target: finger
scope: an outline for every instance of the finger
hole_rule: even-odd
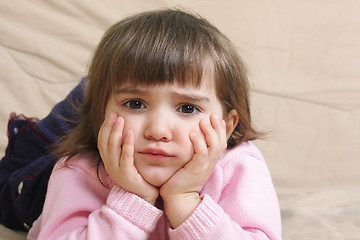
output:
[[[110,150],[117,149],[121,146],[122,137],[123,133],[124,125],[124,119],[121,117],[117,117],[114,124],[113,123],[113,127],[110,132],[108,144],[108,147]]]
[[[226,136],[226,125],[224,120],[217,117],[217,115],[213,114],[212,116],[211,114],[210,121],[213,128],[217,134],[219,141],[220,144],[226,146],[227,139]]]
[[[194,132],[193,132],[191,133],[190,134],[190,139],[193,144],[194,149],[194,153],[193,157],[184,167],[194,174],[200,174],[207,168],[208,164],[209,164],[207,160],[208,158],[208,149],[206,144],[203,138]]]
[[[206,142],[208,147],[211,148],[215,147],[219,145],[219,138],[216,131],[214,129],[212,125],[208,122],[204,120],[200,121],[200,128],[203,133],[205,137]]]
[[[128,130],[125,135],[123,144],[122,149],[120,161],[120,165],[124,165],[122,166],[126,169],[130,169],[134,167],[134,135],[132,131],[130,130]]]
[[[98,147],[100,151],[106,151],[108,147],[109,141],[109,139],[111,132],[116,120],[116,114],[112,113],[111,113],[109,117],[103,122],[100,128],[98,136]]]
[[[117,117],[109,137],[108,150],[107,149],[110,160],[111,159],[114,166],[119,166],[120,162],[121,146],[123,133],[124,125],[124,119],[121,117]]]
[[[193,145],[194,150],[195,154],[197,154],[201,156],[200,159],[203,159],[205,155],[206,156],[208,152],[207,148],[207,144],[205,142],[199,135],[194,132],[191,132],[190,135],[190,139]]]

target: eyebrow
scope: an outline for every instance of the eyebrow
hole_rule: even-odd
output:
[[[187,94],[175,92],[172,94],[174,94],[176,98],[189,101],[200,102],[208,102],[211,100],[208,97],[204,96],[197,95],[191,94]]]
[[[184,101],[203,102],[209,102],[210,100],[208,97],[194,94],[189,94],[177,92],[172,92],[172,95],[176,96],[174,97],[176,98]],[[127,93],[128,94],[135,94],[144,95],[144,96],[148,95],[148,91],[146,90],[142,90],[137,88],[131,87],[123,87],[125,88],[121,88],[115,91],[115,94]]]

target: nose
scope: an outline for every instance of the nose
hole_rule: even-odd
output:
[[[167,115],[163,113],[164,114],[158,113],[154,113],[150,115],[149,114],[145,128],[144,133],[145,138],[155,141],[162,141],[167,142],[172,140],[171,121]]]

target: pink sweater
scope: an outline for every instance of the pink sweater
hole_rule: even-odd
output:
[[[28,234],[28,239],[137,239],[271,239],[281,239],[281,223],[279,207],[276,195],[268,169],[260,152],[252,143],[244,143],[234,149],[225,152],[217,164],[213,173],[201,191],[201,197],[202,201],[190,217],[181,225],[175,229],[172,229],[163,211],[153,206],[136,195],[120,188],[112,183],[104,168],[100,167],[99,174],[103,184],[98,180],[96,162],[90,154],[71,159],[66,167],[60,160],[55,167],[49,181],[48,190],[43,212]]]

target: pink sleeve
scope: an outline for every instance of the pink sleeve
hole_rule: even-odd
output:
[[[35,223],[28,236],[28,239],[118,239],[147,239],[150,233],[154,230],[162,212],[136,195],[114,186],[110,191],[101,185],[100,181],[79,168],[62,168],[53,172],[49,182],[47,196],[42,215]]]
[[[225,166],[221,166],[221,173],[217,172],[214,177],[210,178],[205,188],[205,193],[202,197],[202,201],[194,212],[184,223],[174,230],[170,230],[170,239],[269,239],[276,240],[281,239],[281,222],[279,206],[277,198],[269,172],[264,161],[249,155],[245,156],[241,156],[242,161],[230,161]],[[216,187],[216,185],[221,185],[221,187]]]

